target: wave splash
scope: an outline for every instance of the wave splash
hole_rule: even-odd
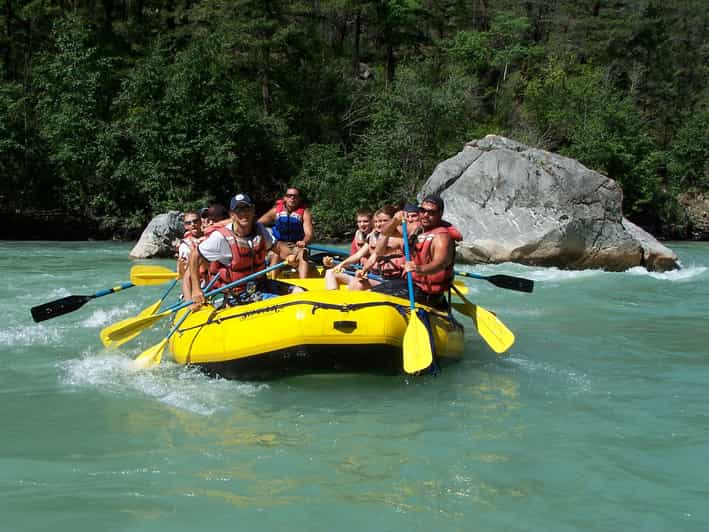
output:
[[[240,397],[252,396],[261,390],[269,387],[265,384],[254,384],[210,378],[196,368],[181,366],[166,361],[152,370],[136,370],[133,364],[133,359],[121,354],[109,353],[103,350],[100,354],[85,353],[79,358],[58,363],[63,374],[60,378],[63,384],[70,387],[82,387],[94,388],[117,395],[127,395],[137,392],[170,406],[204,416],[209,416],[221,411],[233,409],[239,407],[235,403]]]

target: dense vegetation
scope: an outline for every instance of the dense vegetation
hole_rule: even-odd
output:
[[[457,153],[465,142],[492,132],[571,156],[623,183],[626,215],[640,224],[682,237],[683,222],[676,198],[681,191],[709,189],[707,166],[709,110],[709,12],[705,0],[497,0],[60,0],[0,0],[0,205],[17,212],[55,208],[69,215],[100,221],[103,233],[127,234],[144,224],[154,212],[203,205],[212,198],[222,200],[237,189],[250,190],[267,206],[289,182],[302,185],[313,203],[319,236],[336,235],[350,228],[352,213],[360,206],[410,198],[439,162]]]

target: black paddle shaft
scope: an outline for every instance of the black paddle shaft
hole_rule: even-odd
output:
[[[96,296],[76,295],[71,295],[66,297],[31,308],[31,314],[35,322],[40,322],[72,312],[78,309]]]
[[[39,322],[69,313],[80,308],[85,304],[92,299],[108,295],[135,286],[132,282],[125,282],[114,287],[101,290],[92,295],[72,295],[31,308],[31,314],[35,322]]]
[[[525,292],[532,293],[534,286],[534,282],[528,279],[504,275],[493,275],[484,278],[493,284],[499,287],[504,288]]]

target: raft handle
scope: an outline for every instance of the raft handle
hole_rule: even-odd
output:
[[[349,333],[353,332],[357,327],[357,322],[349,320],[342,320],[333,322],[333,327],[337,330],[342,332]]]

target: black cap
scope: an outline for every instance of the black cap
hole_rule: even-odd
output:
[[[444,207],[444,200],[438,195],[433,194],[425,196],[421,203],[430,203],[435,204],[442,214]]]
[[[418,206],[415,204],[411,203],[407,203],[404,207],[404,212],[418,212]]]
[[[199,210],[199,214],[201,218],[207,218],[208,216],[209,208],[207,207],[205,207]]]
[[[254,206],[254,203],[250,196],[246,193],[239,193],[231,198],[230,205],[230,210],[234,210],[239,207],[245,207],[243,206],[249,207]]]

